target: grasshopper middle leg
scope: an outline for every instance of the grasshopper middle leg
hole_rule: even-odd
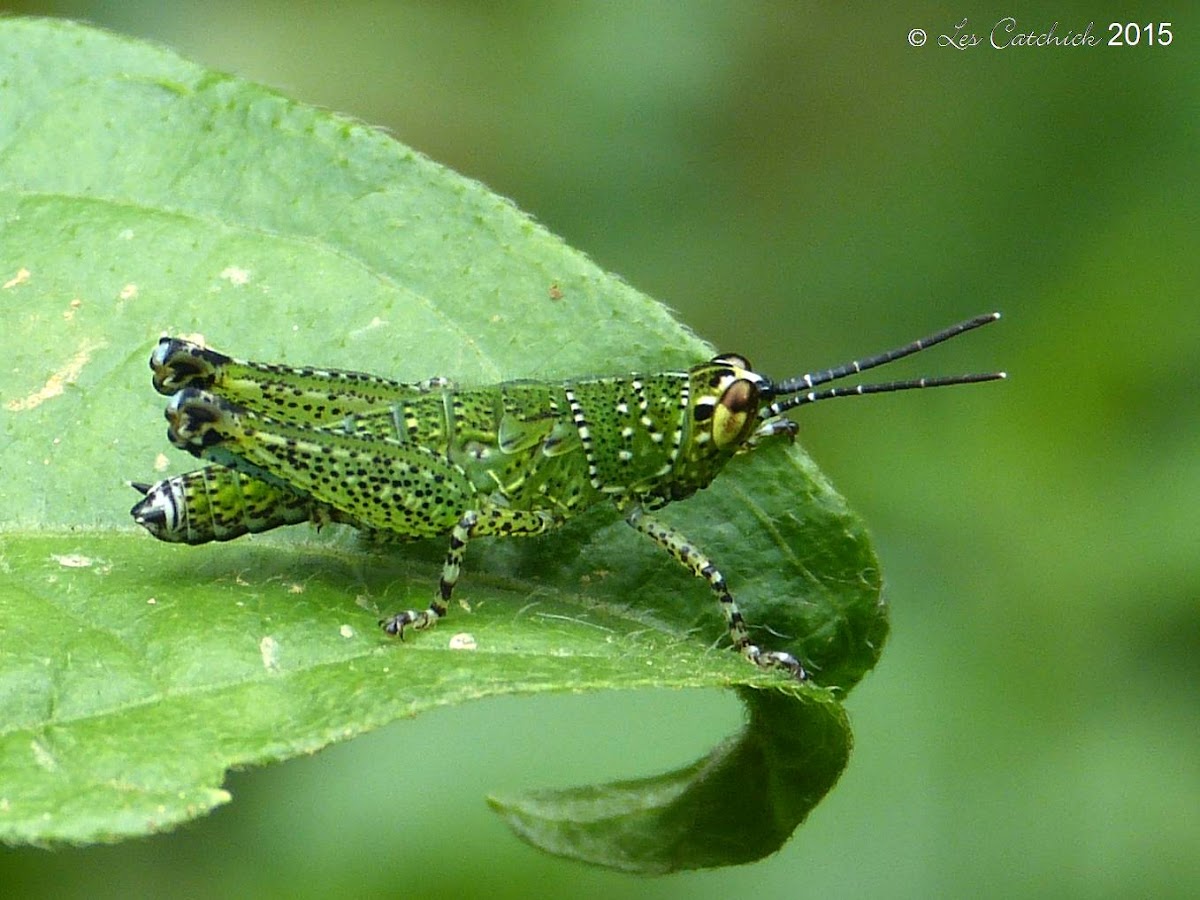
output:
[[[467,544],[473,536],[530,536],[543,533],[557,525],[556,520],[547,513],[512,509],[488,505],[478,511],[472,510],[465,512],[452,530],[437,593],[425,611],[408,610],[381,620],[380,624],[388,634],[403,637],[404,630],[410,627],[420,630],[430,627],[447,614],[449,602],[458,579]]]

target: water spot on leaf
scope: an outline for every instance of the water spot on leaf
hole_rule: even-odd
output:
[[[230,266],[222,270],[219,277],[236,286],[244,285],[248,283],[251,275],[250,271],[236,266]]]
[[[10,289],[28,281],[31,275],[30,271],[25,268],[20,268],[17,272],[14,277],[10,279],[3,284],[3,289]]]
[[[58,763],[55,757],[42,741],[35,739],[29,745],[35,761],[38,766],[47,771],[56,771],[58,768]]]
[[[263,637],[260,641],[259,647],[264,669],[270,672],[278,671],[279,667],[278,657],[279,649],[279,644],[274,638],[268,635]]]
[[[469,633],[462,632],[452,635],[448,644],[449,649],[454,650],[473,650],[477,649],[477,643],[475,638]]]

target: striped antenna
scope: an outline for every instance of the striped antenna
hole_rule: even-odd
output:
[[[914,354],[1000,319],[1000,312],[995,312],[970,319],[903,346],[860,360],[853,361],[833,368],[788,379],[771,386],[766,391],[767,395],[781,398],[770,404],[765,411],[767,416],[777,416],[790,409],[806,404],[837,397],[854,396],[1000,380],[1007,376],[1004,372],[982,373],[914,379],[811,390],[816,386],[857,374]]]

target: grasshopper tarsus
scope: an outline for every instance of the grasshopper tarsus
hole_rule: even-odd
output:
[[[743,648],[742,653],[753,663],[764,669],[776,669],[784,671],[794,679],[802,682],[808,680],[808,675],[800,662],[790,654],[780,651],[763,651],[755,645],[749,644]]]
[[[403,641],[405,632],[410,628],[419,631],[434,627],[443,615],[432,609],[422,610],[423,611],[408,610],[380,620],[378,624],[386,633]]]

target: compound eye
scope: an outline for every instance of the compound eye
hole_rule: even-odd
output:
[[[718,447],[723,448],[731,444],[742,443],[744,433],[755,424],[757,414],[759,391],[757,384],[747,379],[737,379],[726,388],[713,411],[712,420],[712,429],[713,441]]]

